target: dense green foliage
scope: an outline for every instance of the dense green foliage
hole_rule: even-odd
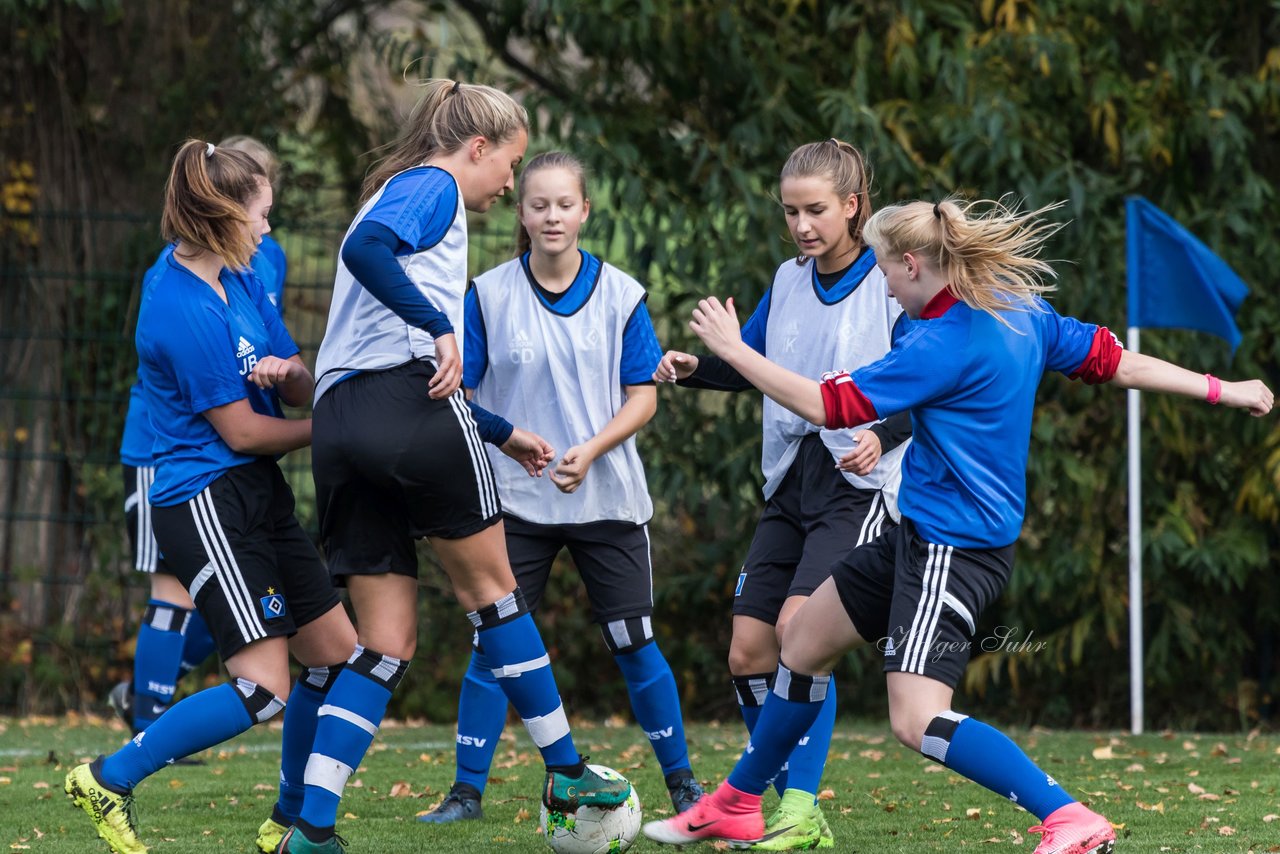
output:
[[[706,293],[734,296],[745,311],[754,306],[779,262],[793,254],[775,197],[777,171],[794,145],[835,135],[863,148],[875,168],[874,204],[951,193],[995,198],[1009,192],[1033,206],[1064,198],[1069,225],[1050,248],[1060,272],[1059,310],[1124,328],[1123,199],[1142,193],[1202,237],[1254,287],[1239,317],[1246,340],[1233,359],[1217,339],[1163,330],[1144,335],[1143,350],[1230,377],[1278,371],[1280,304],[1268,277],[1280,264],[1275,224],[1280,148],[1280,20],[1276,2],[1217,4],[1115,0],[706,3],[698,0],[422,2],[418,18],[389,21],[360,1],[140,5],[105,2],[11,4],[15,38],[0,135],[5,182],[14,163],[33,161],[43,201],[86,208],[96,198],[128,211],[151,211],[168,154],[180,138],[250,129],[284,149],[296,186],[353,189],[369,149],[388,137],[392,111],[359,80],[429,57],[411,70],[505,83],[523,95],[537,121],[536,145],[569,147],[592,167],[596,203],[587,239],[650,286],[650,308],[667,347],[694,346],[684,322],[695,299]],[[1274,425],[1188,401],[1146,398],[1143,421],[1148,627],[1148,705],[1151,723],[1222,725],[1245,719],[1236,690],[1277,630],[1266,537],[1276,526],[1280,437]],[[1042,390],[1029,469],[1029,511],[1013,582],[982,628],[1013,626],[1050,646],[1039,654],[982,655],[970,670],[965,707],[1014,708],[1025,721],[1117,723],[1127,718],[1127,617],[1124,397],[1050,377]],[[691,709],[698,714],[733,714],[725,680],[729,595],[759,507],[758,398],[663,389],[661,413],[641,438],[658,512],[653,526],[662,637]],[[567,577],[553,586],[544,615],[574,709],[598,711],[626,704],[621,684],[600,688],[595,675],[605,654]],[[433,580],[423,620],[423,659],[399,711],[443,714],[462,667],[466,626]],[[849,709],[882,709],[877,662],[865,653],[846,666],[842,695]],[[97,364],[123,389],[128,368]],[[54,114],[20,111],[28,102],[59,105]],[[343,220],[350,196],[320,212]]]

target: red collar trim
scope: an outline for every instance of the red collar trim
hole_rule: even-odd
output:
[[[920,315],[920,319],[934,319],[942,316],[953,306],[960,301],[952,292],[948,285],[933,297],[926,305]]]

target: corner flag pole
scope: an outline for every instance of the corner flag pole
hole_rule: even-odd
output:
[[[1131,722],[1131,731],[1135,736],[1144,732],[1144,694],[1143,663],[1144,659],[1141,537],[1140,392],[1131,388],[1127,391],[1128,429],[1129,576]],[[1130,352],[1139,353],[1139,328],[1132,326],[1128,328],[1127,348]]]

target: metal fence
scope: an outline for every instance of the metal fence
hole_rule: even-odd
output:
[[[141,278],[162,247],[156,217],[88,212],[41,211],[27,218],[0,220],[0,707],[64,705],[48,693],[66,692],[65,702],[74,705],[75,687],[49,673],[41,695],[39,673],[28,672],[42,662],[61,662],[94,677],[91,653],[101,653],[104,645],[128,643],[146,585],[131,569],[123,517],[123,486],[118,452],[136,361],[133,344]],[[338,248],[347,223],[332,221],[278,224],[273,232],[289,259],[282,314],[310,366],[324,330]],[[298,496],[299,518],[306,527],[315,526],[309,452],[301,451],[285,456],[282,465]],[[511,233],[495,229],[471,234],[471,270],[482,270],[510,256]],[[14,702],[17,695],[32,699],[36,692],[39,702]],[[29,668],[19,677],[12,668]],[[110,661],[121,656],[95,656]]]

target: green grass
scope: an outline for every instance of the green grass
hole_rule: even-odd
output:
[[[1011,733],[1048,772],[1118,825],[1122,852],[1277,852],[1280,842],[1280,738],[1160,733],[1146,736],[1035,731]],[[1010,803],[896,745],[882,724],[843,723],[838,727],[825,779],[824,805],[840,851],[867,854],[1008,849],[1030,853],[1039,838],[1025,832],[1036,820]],[[349,787],[338,826],[354,854],[409,851],[417,852],[546,851],[537,829],[541,767],[523,732],[501,744],[485,802],[486,820],[438,828],[416,824],[414,815],[433,807],[452,780],[452,729],[444,726],[387,725]],[[207,766],[167,768],[139,787],[137,794],[144,839],[155,852],[252,852],[254,833],[274,802],[280,730],[268,726],[204,754]],[[0,844],[18,852],[104,852],[84,815],[72,808],[61,790],[67,766],[122,743],[125,732],[98,719],[0,720]],[[576,739],[595,761],[616,767],[632,779],[646,807],[646,819],[671,814],[659,771],[641,732],[619,720],[610,725],[579,723]],[[691,726],[690,742],[695,770],[704,781],[718,781],[728,772],[741,747],[742,729],[735,723]],[[658,847],[641,840],[633,850],[658,852]]]

